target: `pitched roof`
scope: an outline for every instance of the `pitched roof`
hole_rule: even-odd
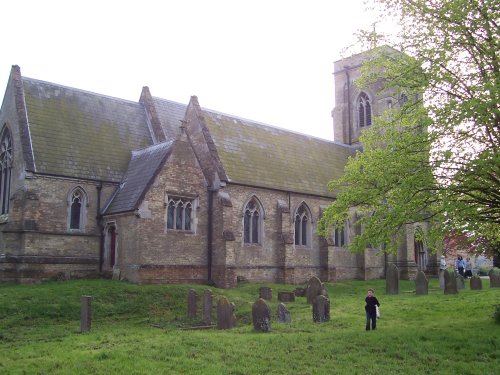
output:
[[[224,169],[230,181],[243,184],[323,196],[335,196],[328,190],[327,185],[330,180],[339,178],[343,173],[347,158],[354,155],[356,151],[353,147],[271,126],[212,111],[204,110],[205,120],[215,144]]]
[[[126,172],[120,187],[113,197],[110,204],[105,208],[104,213],[109,214],[131,211],[137,209],[144,195],[154,179],[156,175],[164,164],[170,154],[174,141],[170,140],[141,150],[132,151],[132,155]]]
[[[187,105],[172,101],[155,97],[153,97],[153,101],[160,121],[164,132],[167,139],[176,139],[180,134],[180,130],[181,122],[184,118],[187,106]]]
[[[130,160],[130,150],[144,147],[153,143],[148,128],[144,108],[138,103],[23,77],[23,86],[33,149],[36,172],[75,177],[120,182]]]

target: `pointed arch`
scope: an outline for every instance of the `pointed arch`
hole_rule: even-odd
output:
[[[309,247],[312,243],[312,216],[311,211],[306,203],[303,201],[297,208],[294,213],[294,230],[295,246],[305,246]]]
[[[70,191],[68,195],[68,229],[71,231],[79,231],[83,232],[85,228],[86,221],[87,215],[87,210],[89,203],[88,196],[86,192],[81,186],[77,186]]]
[[[372,125],[372,106],[370,98],[366,92],[362,91],[359,95],[357,101],[358,125],[361,129],[361,127],[366,127]]]
[[[417,269],[424,272],[427,271],[427,268],[429,260],[429,254],[428,247],[423,235],[423,230],[421,227],[417,227],[414,232],[414,255],[415,261],[417,265]]]
[[[5,123],[0,134],[0,215],[7,215],[9,211],[10,201],[11,178],[12,174],[13,158],[13,145],[11,131]]]
[[[263,206],[260,201],[256,195],[252,195],[246,202],[243,207],[243,242],[246,244],[263,244],[263,238],[264,228],[263,224],[265,216]]]

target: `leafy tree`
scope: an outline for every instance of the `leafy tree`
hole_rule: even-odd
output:
[[[398,15],[401,30],[394,40],[404,54],[387,53],[387,48],[376,48],[373,58],[364,65],[362,78],[356,83],[361,86],[373,85],[383,76],[386,90],[391,90],[398,98],[402,93],[412,99],[400,107],[384,114],[360,137],[364,150],[348,162],[344,178],[330,183],[330,188],[338,193],[338,198],[326,211],[320,223],[320,232],[326,236],[331,225],[339,226],[354,209],[361,214],[360,223],[364,228],[351,245],[352,250],[363,250],[368,244],[385,245],[387,251],[396,251],[397,245],[391,238],[403,235],[402,229],[408,224],[426,221],[431,224],[429,232],[423,232],[431,248],[439,247],[445,234],[450,232],[466,234],[476,245],[477,251],[499,252],[500,244],[500,75],[499,37],[500,2],[495,0],[376,0],[385,16]],[[373,43],[374,32],[360,34]]]

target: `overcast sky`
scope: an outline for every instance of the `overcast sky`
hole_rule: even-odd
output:
[[[353,34],[360,28],[369,29],[376,16],[365,11],[363,0],[312,0],[306,1],[284,0],[166,0],[162,1],[94,0],[79,1],[31,0],[0,1],[0,23],[2,30],[0,61],[0,92],[2,97],[12,65],[19,65],[24,76],[130,100],[138,101],[143,86],[149,86],[152,95],[187,104],[191,95],[198,95],[200,106],[327,139],[333,139],[331,112],[334,105],[333,62],[341,57],[342,50],[357,41]]]

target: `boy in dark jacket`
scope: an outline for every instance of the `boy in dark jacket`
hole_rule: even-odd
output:
[[[365,299],[366,305],[365,304],[366,318],[366,331],[370,331],[370,319],[372,323],[372,330],[376,330],[376,307],[374,306],[380,306],[380,304],[376,297],[372,294],[374,294],[374,290],[372,289],[368,289],[367,296]]]

